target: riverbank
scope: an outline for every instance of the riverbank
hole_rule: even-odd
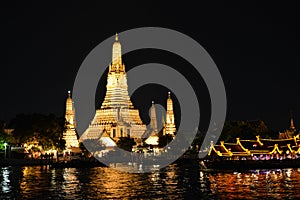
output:
[[[67,160],[45,159],[12,159],[0,160],[0,167],[15,166],[48,166],[56,168],[72,167],[79,168],[90,167],[107,166],[104,164],[92,157],[93,158],[87,159],[81,159]],[[149,158],[145,158],[136,160],[132,159],[126,159],[122,160],[119,159],[112,163],[128,163],[128,161],[133,163],[148,164],[162,164],[169,161],[165,159],[163,160],[162,160],[158,157],[153,157]],[[197,154],[184,154],[178,159],[176,160],[183,160],[181,161],[190,160],[198,161]],[[110,159],[111,161],[114,159]]]
[[[13,166],[32,166],[45,165],[49,165],[53,163],[54,162],[53,160],[45,159],[8,159],[4,160],[1,160],[0,163],[0,167]]]

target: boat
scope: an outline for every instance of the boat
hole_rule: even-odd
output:
[[[232,143],[226,143],[222,141],[218,144],[211,143],[209,151],[206,157],[200,161],[200,164],[204,170],[210,169],[217,170],[241,170],[264,169],[271,169],[294,168],[300,168],[300,145],[299,134],[291,138],[279,139],[263,139],[256,135],[256,140],[241,140],[240,138],[236,138],[236,142]]]

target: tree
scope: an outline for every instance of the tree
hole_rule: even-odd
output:
[[[256,120],[254,121],[229,121],[225,122],[219,141],[231,142],[235,142],[237,137],[238,138],[239,138],[247,140],[255,140],[257,135],[267,138],[271,137],[271,132],[262,120]]]
[[[61,118],[57,117],[52,114],[47,115],[37,114],[32,114],[24,115],[26,114],[21,114],[16,116],[12,121],[11,119],[10,127],[14,128],[13,135],[17,140],[19,144],[21,144],[34,141],[35,140],[42,146],[44,150],[54,149],[63,150],[65,147],[65,141],[61,138],[63,138],[63,133],[66,128],[65,123],[65,119],[61,117]]]
[[[199,151],[204,139],[205,135],[203,134],[199,131],[196,133],[196,135],[192,143],[192,146],[193,150],[197,150]]]
[[[136,144],[133,138],[126,137],[123,137],[119,138],[119,139],[117,143],[117,146],[122,149],[130,152],[132,151],[133,144],[134,145]]]
[[[106,148],[101,144],[102,143],[98,140],[100,139],[87,139],[83,141],[83,143],[78,144],[81,146],[79,146],[83,151],[87,150],[91,152],[91,153],[95,153],[96,151],[100,151]]]
[[[3,121],[1,121],[0,128],[0,150],[5,150],[4,142],[5,144],[5,142],[8,143],[11,141],[11,136],[6,133],[5,130],[6,123]]]
[[[173,137],[172,136],[168,134],[164,135],[159,134],[159,145],[157,145],[161,148],[164,147],[173,140]]]

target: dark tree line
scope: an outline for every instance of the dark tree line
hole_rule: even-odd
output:
[[[229,121],[225,122],[219,141],[231,142],[235,142],[237,137],[246,140],[256,140],[256,136],[258,135],[262,138],[278,138],[278,133],[271,131],[262,120],[257,120],[253,121]]]
[[[277,139],[279,135],[278,136],[278,132],[270,130],[262,120],[258,120],[248,121],[239,120],[237,121],[226,121],[218,141],[232,142],[236,142],[236,138],[239,138],[245,140],[256,140],[256,136],[258,135],[262,138],[270,138]],[[198,148],[201,146],[205,136],[205,134],[203,133],[198,132],[192,144],[192,145],[194,149],[198,146]]]
[[[39,143],[45,150],[53,148],[53,147],[59,150],[65,149],[65,140],[62,139],[64,130],[66,129],[66,123],[64,117],[57,117],[53,114],[46,115],[40,114],[18,114],[15,118],[11,120],[9,127],[14,129],[13,134],[14,142],[18,144],[26,143],[35,140],[39,142]]]

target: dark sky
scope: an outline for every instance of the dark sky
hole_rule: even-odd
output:
[[[60,0],[60,4],[42,4],[25,2],[6,5],[1,4],[1,72],[0,85],[1,89],[0,108],[0,119],[8,120],[20,113],[52,113],[63,116],[65,99],[67,90],[71,90],[77,71],[86,55],[99,43],[117,32],[121,32],[129,29],[146,26],[156,26],[170,28],[184,33],[196,40],[207,50],[217,65],[224,80],[228,99],[228,108],[227,119],[233,120],[242,119],[251,120],[262,119],[273,129],[285,129],[288,125],[290,110],[294,112],[296,126],[300,124],[300,97],[298,93],[300,88],[299,71],[300,34],[299,27],[300,16],[298,6],[290,4],[270,4],[252,1],[244,4],[229,2],[191,4],[184,1],[159,4],[153,1],[144,1],[140,3],[129,1],[121,3],[113,1],[109,4],[102,1],[95,3],[64,3]],[[162,62],[179,66],[182,61],[172,54],[150,51],[133,53],[125,56],[124,61],[127,68],[154,60],[159,61],[161,55]],[[135,95],[133,101],[138,101],[139,95]],[[184,74],[190,74],[190,70],[186,70]],[[202,89],[197,92],[199,97]],[[143,103],[136,103],[137,107]]]

